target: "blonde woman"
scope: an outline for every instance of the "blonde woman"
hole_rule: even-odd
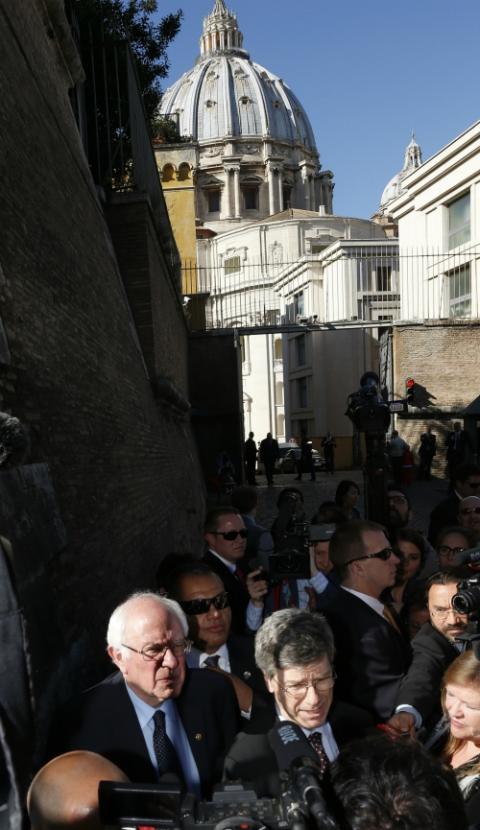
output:
[[[467,651],[454,660],[445,673],[443,680],[442,701],[445,712],[449,719],[449,737],[442,754],[454,770],[464,798],[467,816],[471,825],[480,822],[480,662],[472,651]]]

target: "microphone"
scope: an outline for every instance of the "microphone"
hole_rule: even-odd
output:
[[[473,564],[480,562],[480,545],[472,548],[468,549],[456,554],[454,561],[454,565]]]
[[[287,771],[292,786],[293,792],[307,816],[313,818],[318,828],[332,828],[336,826],[328,813],[321,787],[321,775],[318,763],[318,755],[299,726],[292,721],[282,721],[275,724],[268,734],[268,739],[281,773]]]
[[[299,759],[304,757],[309,759],[314,762],[318,761],[318,757],[316,752],[301,729],[296,723],[289,721],[277,721],[268,734],[268,739],[275,756],[278,766],[281,771],[289,771],[293,763]]]

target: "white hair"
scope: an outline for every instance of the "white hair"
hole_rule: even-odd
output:
[[[188,621],[180,605],[175,601],[150,591],[142,591],[133,593],[123,603],[116,607],[110,617],[106,637],[108,646],[116,648],[121,648],[124,637],[125,630],[129,617],[129,611],[133,603],[139,600],[152,600],[176,617],[181,626],[184,636],[187,637],[188,633]]]

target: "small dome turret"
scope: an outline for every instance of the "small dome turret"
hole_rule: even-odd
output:
[[[404,158],[404,163],[401,171],[394,176],[388,183],[383,192],[380,203],[380,213],[388,213],[388,205],[403,192],[402,183],[405,177],[422,164],[422,154],[421,149],[416,141],[414,132],[412,132],[412,136],[410,141],[406,148]]]

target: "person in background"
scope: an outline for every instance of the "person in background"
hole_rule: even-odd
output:
[[[429,481],[431,477],[431,467],[433,459],[436,453],[436,436],[432,430],[432,426],[428,424],[426,432],[421,435],[420,440],[420,446],[418,451],[419,461],[418,479],[421,480]]]
[[[333,475],[335,471],[335,452],[336,444],[333,436],[329,430],[325,437],[322,441],[321,445],[323,449],[324,453],[325,467],[325,471]]]
[[[453,488],[456,477],[457,468],[465,463],[467,459],[468,453],[471,448],[469,438],[466,432],[461,427],[460,422],[456,421],[453,425],[453,430],[447,436],[446,445],[447,474]]]
[[[256,444],[254,440],[254,433],[249,431],[249,436],[244,445],[244,457],[246,473],[246,477],[248,485],[254,486],[256,485],[255,472],[256,468],[257,450]]]
[[[410,596],[418,592],[419,584],[418,576],[423,567],[426,555],[425,539],[418,531],[407,527],[398,530],[395,536],[394,550],[400,561],[394,586],[388,590],[384,599],[400,614],[403,606]]]
[[[458,511],[458,519],[459,525],[471,532],[475,540],[475,544],[478,544],[480,540],[480,496],[474,495],[476,496],[468,496],[464,498],[459,502]]]
[[[459,526],[446,527],[440,531],[437,540],[436,547],[440,570],[444,571],[449,569],[454,565],[457,555],[475,546],[475,536],[469,529]]]
[[[396,485],[401,485],[402,469],[402,461],[407,445],[405,441],[400,437],[397,430],[393,430],[389,441],[387,445],[388,455],[389,455],[393,478]]]
[[[410,640],[416,636],[424,624],[429,621],[430,617],[424,590],[420,590],[420,593],[412,596],[404,603],[400,616],[400,621]]]
[[[260,460],[264,466],[268,485],[272,486],[274,482],[273,479],[275,464],[279,457],[279,451],[278,442],[273,438],[271,433],[268,431],[266,438],[261,441],[259,451]]]
[[[457,518],[459,501],[466,496],[480,494],[480,466],[467,464],[469,465],[462,465],[456,468],[453,486],[453,491],[450,496],[440,502],[431,512],[428,533],[428,538],[431,543],[435,545],[440,531],[445,527],[457,524],[459,519]]]
[[[343,480],[338,483],[335,495],[335,504],[344,514],[347,520],[361,519],[360,513],[357,507],[359,501],[360,493],[359,487],[354,481],[348,480]]]

